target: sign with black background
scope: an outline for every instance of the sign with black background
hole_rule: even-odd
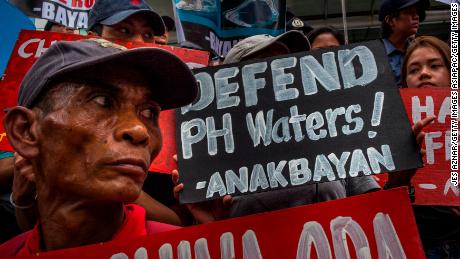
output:
[[[393,172],[420,167],[422,162],[398,89],[395,84],[381,41],[372,41],[364,43],[354,44],[335,49],[307,52],[194,70],[201,91],[194,103],[177,111],[176,116],[177,123],[176,132],[180,180],[185,186],[180,198],[181,203],[191,203],[222,197],[227,194],[240,195],[302,185],[387,172]]]

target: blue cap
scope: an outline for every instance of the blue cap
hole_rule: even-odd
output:
[[[162,36],[165,32],[165,26],[162,19],[159,14],[153,11],[151,7],[142,0],[97,0],[89,14],[88,23],[88,29],[91,30],[94,26],[98,24],[107,25],[114,25],[124,20],[130,16],[137,13],[143,12],[146,18],[152,27],[154,32],[155,36]]]
[[[425,11],[430,7],[430,3],[429,0],[384,0],[381,5],[379,11],[379,20],[383,22],[386,16],[391,14],[392,13],[403,9],[417,4],[417,8],[420,21],[424,21],[426,16]]]

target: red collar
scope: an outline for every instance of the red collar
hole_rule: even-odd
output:
[[[135,236],[142,236],[147,234],[145,217],[146,215],[144,208],[134,204],[126,205],[124,207],[125,218],[122,224],[118,230],[114,235],[111,240],[121,240],[131,238]],[[28,236],[25,242],[25,244],[17,254],[17,256],[24,255],[28,256],[35,255],[43,251],[40,250],[40,227],[37,223],[34,228]]]

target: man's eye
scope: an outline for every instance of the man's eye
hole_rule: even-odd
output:
[[[97,96],[92,99],[93,101],[103,107],[110,107],[112,103],[111,102],[110,98],[107,96],[103,96],[99,95],[101,96]]]
[[[130,33],[129,29],[125,27],[121,27],[120,29],[119,27],[119,32],[123,34],[129,34]]]
[[[147,32],[143,34],[144,38],[147,39],[152,39],[154,36],[153,32]]]
[[[154,122],[156,122],[158,119],[160,111],[160,109],[156,107],[151,107],[149,108],[143,109],[140,113],[141,116],[145,118]]]

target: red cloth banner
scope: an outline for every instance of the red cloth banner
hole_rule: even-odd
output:
[[[227,259],[234,258],[267,259],[290,258],[357,258],[359,252],[361,258],[424,258],[423,252],[406,188],[386,190],[349,198],[272,212],[259,214],[180,229],[151,236],[135,238],[121,242],[112,242],[46,253],[38,256],[44,258],[159,258],[164,259],[185,258],[220,258]]]
[[[426,133],[423,148],[427,149],[424,158],[424,167],[417,170],[417,172],[412,181],[415,188],[416,199],[415,203],[421,205],[441,205],[460,206],[460,191],[459,187],[452,184],[450,178],[450,165],[451,155],[450,151],[451,143],[451,131],[450,88],[440,89],[436,87],[431,89],[401,89],[401,96],[403,98],[408,116],[412,125],[418,121],[432,115],[436,116],[436,120],[424,129]]]
[[[415,191],[415,204],[422,205],[435,205],[460,206],[460,189],[452,184],[450,180],[450,172],[451,122],[450,97],[451,93],[449,88],[426,88],[424,89],[401,89],[400,91],[409,118],[412,125],[418,121],[432,115],[437,117],[435,121],[423,129],[426,134],[423,147],[426,151],[424,158],[424,167],[418,169],[412,181]],[[385,175],[378,175],[379,181],[382,187],[387,177]]]
[[[7,67],[0,83],[0,115],[0,121],[3,122],[4,112],[5,109],[16,106],[19,87],[23,77],[36,60],[50,45],[56,41],[62,40],[73,41],[88,38],[88,36],[69,34],[24,30],[20,34],[14,48]],[[176,152],[175,129],[175,119],[174,110],[165,111],[160,114],[160,125],[163,138],[163,147],[159,155],[152,163],[149,171],[170,173],[173,169],[177,168],[176,162],[171,158]],[[144,44],[119,41],[115,42],[123,45],[128,48],[145,47],[151,47],[160,48],[175,54],[191,67],[207,66],[209,53],[202,51],[152,44]],[[2,122],[0,125],[0,150],[9,151],[14,151],[8,142]]]

